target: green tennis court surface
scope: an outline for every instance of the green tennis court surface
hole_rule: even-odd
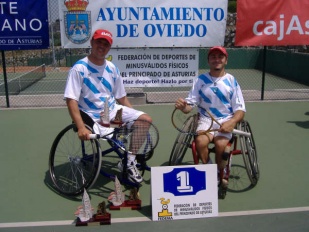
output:
[[[74,213],[80,203],[80,199],[68,199],[58,195],[49,188],[48,163],[49,150],[56,135],[71,121],[66,108],[50,109],[27,109],[1,110],[1,116],[0,127],[2,132],[0,142],[1,151],[0,202],[0,231],[92,231],[96,230],[113,231],[155,231],[159,230],[176,231],[221,231],[225,230],[234,231],[308,231],[309,225],[308,219],[309,213],[309,190],[307,176],[307,168],[309,160],[307,145],[309,124],[309,101],[299,102],[273,102],[247,103],[247,110],[246,119],[250,122],[256,142],[261,173],[260,181],[254,189],[246,189],[246,176],[240,177],[239,187],[234,191],[228,192],[225,200],[219,200],[219,217],[213,218],[159,222],[151,222],[150,188],[151,182],[149,172],[145,174],[145,181],[141,189],[142,211],[112,211],[112,224],[107,226],[75,228],[74,223],[75,218]],[[160,141],[153,158],[147,163],[151,166],[158,166],[167,165],[172,146],[177,134],[170,122],[170,116],[174,105],[148,105],[135,107],[151,114],[160,132]],[[93,207],[105,200],[113,189],[113,182],[101,176],[94,187],[89,192]],[[240,157],[235,157],[235,164],[239,164],[238,168],[244,171]]]

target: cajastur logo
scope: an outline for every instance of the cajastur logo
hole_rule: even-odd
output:
[[[90,37],[91,35],[91,13],[90,11],[86,11],[86,9],[89,3],[89,0],[64,0],[64,4],[68,10],[68,11],[64,12],[64,16],[65,32],[67,37],[72,43],[79,44],[85,43]]]
[[[161,199],[157,199],[161,201],[162,207],[162,211],[160,212],[158,212],[158,220],[173,220],[173,215],[170,211],[169,213],[168,206],[169,202],[170,204],[170,199],[165,200],[165,198],[159,198]]]

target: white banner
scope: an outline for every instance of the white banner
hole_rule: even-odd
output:
[[[200,218],[213,217],[218,216],[218,199],[217,176],[217,165],[213,164],[207,165],[193,165],[173,166],[151,167],[151,189],[152,211],[152,220],[156,221]]]
[[[155,49],[111,49],[107,58],[109,60],[113,62],[119,69],[124,83],[126,87],[176,87],[191,86],[195,77],[198,76],[198,68],[199,56],[198,49],[191,49],[187,48],[179,49]]]
[[[224,41],[227,15],[227,0],[196,0],[192,1],[180,0],[94,0],[59,0],[59,9],[61,32],[61,38],[62,46],[66,48],[85,48],[90,47],[89,41],[93,32],[97,29],[101,28],[109,30],[113,35],[114,40],[113,47],[125,48],[132,47],[210,47],[216,45],[223,45]]]

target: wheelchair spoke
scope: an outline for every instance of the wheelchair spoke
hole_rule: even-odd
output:
[[[171,166],[176,165],[181,165],[184,157],[187,151],[191,144],[193,136],[190,134],[185,134],[180,132],[177,136],[172,149],[169,161],[169,165]],[[195,116],[191,116],[186,120],[184,126],[183,124],[183,129],[187,131],[191,131],[195,130],[196,126],[196,118]]]
[[[90,188],[97,177],[99,173],[101,165],[101,156],[99,144],[97,140],[81,141],[77,136],[75,124],[71,124],[61,131],[56,138],[51,149],[49,163],[50,171],[50,175],[54,184],[55,190],[62,194],[69,196],[75,196],[81,194],[85,188]]]
[[[259,177],[259,168],[258,164],[256,148],[251,129],[249,123],[246,121],[244,121],[240,123],[241,127],[241,130],[251,133],[251,136],[249,137],[240,136],[240,142],[243,155],[244,162],[247,170],[248,176],[251,182],[252,186],[254,186],[257,184]]]

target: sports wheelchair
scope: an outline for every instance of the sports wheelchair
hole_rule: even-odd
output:
[[[127,124],[114,129],[111,135],[100,137],[98,134],[95,139],[85,140],[80,140],[78,136],[76,124],[72,123],[64,128],[56,137],[51,148],[49,158],[49,171],[53,184],[53,189],[59,194],[70,197],[77,196],[83,193],[84,189],[90,189],[96,181],[100,174],[113,180],[117,177],[121,183],[138,189],[141,184],[133,182],[128,179],[126,171],[115,173],[105,165],[101,158],[111,153],[116,153],[116,160],[116,164],[109,161],[110,165],[117,166],[118,162],[123,160],[123,170],[126,170],[127,157],[128,151],[127,146],[131,141],[132,134],[134,133],[134,127],[132,126],[128,129]],[[157,128],[151,123],[147,122],[150,126],[145,139],[143,146],[146,152],[139,152],[136,157],[137,161],[137,166],[143,176],[145,170],[151,170],[146,162],[151,158],[158,143],[159,135]],[[93,127],[94,123],[92,119],[85,113],[80,111],[84,122],[87,128],[94,133]],[[105,150],[101,151],[101,142],[106,142],[110,146]]]
[[[231,148],[227,160],[225,167],[224,174],[222,168],[219,175],[221,180],[218,186],[218,197],[223,200],[226,196],[227,190],[234,191],[230,187],[222,184],[223,179],[229,182],[229,178],[238,179],[240,178],[239,174],[233,172],[232,157],[236,155],[242,155],[243,161],[245,166],[246,172],[250,182],[249,187],[250,188],[254,187],[257,183],[259,179],[260,175],[257,153],[256,147],[251,128],[248,121],[244,120],[237,124],[236,129],[239,130],[250,133],[252,135],[250,137],[246,137],[241,135],[233,135],[233,136],[228,145],[232,147]],[[187,165],[199,163],[199,157],[196,150],[194,136],[190,133],[187,134],[179,132],[174,143],[170,156],[169,161],[170,166],[187,164]],[[198,115],[195,114],[187,118],[184,124],[182,129],[183,131],[192,132],[196,130],[197,125],[197,121]],[[185,156],[189,147],[192,151],[192,159],[185,157]],[[215,148],[212,143],[209,147],[209,153],[215,153]]]

